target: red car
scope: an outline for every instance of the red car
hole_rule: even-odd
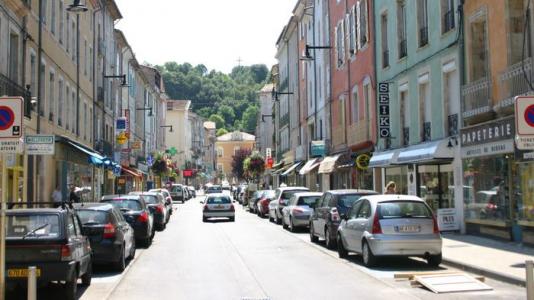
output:
[[[275,196],[275,191],[273,190],[266,190],[262,196],[262,197],[257,203],[257,209],[256,211],[258,216],[263,218],[265,216],[269,213],[269,202],[273,200]]]

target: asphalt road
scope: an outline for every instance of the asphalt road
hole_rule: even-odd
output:
[[[411,288],[408,281],[394,281],[393,276],[395,272],[444,270],[430,268],[422,261],[415,259],[387,259],[378,267],[371,270],[364,267],[359,256],[352,255],[346,260],[339,259],[336,252],[326,249],[324,243],[312,244],[306,232],[292,233],[275,224],[244,211],[240,205],[236,205],[236,222],[221,220],[205,223],[201,221],[202,207],[197,198],[183,204],[175,205],[176,209],[165,231],[157,233],[152,246],[147,249],[139,249],[135,258],[123,273],[114,273],[103,267],[97,268],[91,286],[83,289],[80,284],[79,297],[84,300],[121,299],[234,299],[396,299],[497,299],[525,299],[525,289],[487,279],[486,283],[493,287],[495,291],[446,294],[437,295],[423,288]],[[39,299],[56,299],[58,287],[39,292]]]

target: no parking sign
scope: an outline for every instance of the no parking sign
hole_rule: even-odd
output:
[[[515,100],[515,110],[516,132],[516,145],[518,149],[523,150],[534,150],[534,97],[530,96],[518,96]]]
[[[0,139],[19,139],[22,135],[23,111],[23,97],[2,97],[0,100]]]

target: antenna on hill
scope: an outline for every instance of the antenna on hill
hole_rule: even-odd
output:
[[[242,62],[244,61],[241,59],[241,58],[240,56],[237,60],[238,64],[238,67],[240,67]]]

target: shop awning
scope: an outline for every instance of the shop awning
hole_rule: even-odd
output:
[[[316,158],[308,160],[300,170],[299,173],[301,175],[306,175],[320,165],[320,160],[319,158]]]
[[[451,147],[448,147],[448,139],[441,140],[430,142],[420,144],[401,149],[397,159],[396,164],[410,164],[433,163],[438,163],[446,161],[451,161],[454,157],[453,152]]]
[[[277,169],[273,169],[272,173],[273,175],[277,175],[282,173],[286,171],[291,165],[289,164],[290,165],[283,166]]]
[[[286,162],[282,161],[272,166],[272,170],[275,171],[279,169],[284,166],[284,163]]]
[[[355,166],[356,165],[355,158],[352,157],[352,154],[344,154],[338,159],[337,164],[337,169],[342,169],[351,168]]]
[[[287,176],[288,175],[296,169],[301,163],[300,161],[298,162],[297,162],[292,165],[288,168],[280,175],[285,176]]]
[[[142,173],[138,170],[134,168],[131,168],[123,166],[122,169],[122,175],[138,177],[142,177]]]
[[[369,162],[369,166],[370,168],[381,167],[386,167],[390,166],[395,163],[397,157],[399,152],[398,150],[391,150],[393,151],[374,152]]]
[[[79,151],[83,153],[88,155],[90,162],[96,165],[101,165],[105,163],[111,164],[112,162],[111,160],[103,156],[94,150],[88,147],[82,145],[74,141],[67,137],[63,136],[59,137],[57,137],[56,141],[59,141],[70,146]]]
[[[325,158],[320,164],[318,173],[320,174],[331,173],[334,171],[335,167],[335,165],[337,161],[341,155],[334,155],[336,156],[331,156],[325,157]]]

